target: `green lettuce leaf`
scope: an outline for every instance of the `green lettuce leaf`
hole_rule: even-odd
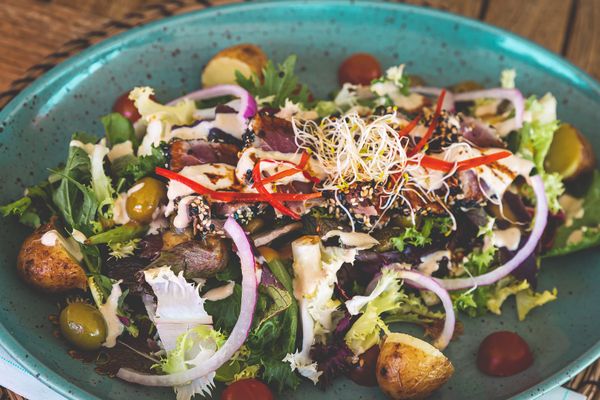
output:
[[[41,184],[27,189],[25,196],[15,201],[0,207],[0,213],[1,217],[17,216],[20,223],[35,228],[48,221],[51,216],[56,213],[52,204],[51,197],[52,188],[50,182],[46,181]]]
[[[412,226],[405,229],[401,235],[390,239],[391,242],[398,251],[402,252],[407,244],[408,244],[418,247],[422,247],[431,244],[431,236],[433,232],[438,232],[444,235],[448,235],[451,231],[452,227],[452,220],[448,217],[426,217],[419,226]]]
[[[388,332],[388,327],[381,317],[382,313],[397,311],[402,296],[400,291],[401,287],[398,272],[391,269],[384,269],[380,279],[370,296],[355,296],[350,300],[346,302],[346,306],[349,312],[354,315],[362,311],[362,314],[355,322],[345,336],[345,341],[348,347],[356,356],[361,354],[379,342],[381,331]]]
[[[131,184],[132,184],[142,178],[153,174],[156,167],[164,167],[167,162],[163,146],[151,147],[151,154],[137,157],[131,155],[119,158],[112,163],[111,168],[114,175],[119,178],[124,179]]]
[[[137,138],[132,124],[129,120],[119,113],[112,113],[100,118],[105,130],[105,135],[107,139],[108,143],[111,147],[117,144],[123,143],[129,140],[132,144],[134,149],[137,148]]]
[[[151,98],[154,94],[154,89],[147,87],[137,87],[131,91],[129,97],[134,103],[140,114],[145,121],[155,118],[173,125],[186,125],[191,124],[194,120],[193,114],[197,110],[194,101],[188,99],[182,100],[172,106],[163,105],[158,103]]]
[[[558,129],[560,123],[556,118],[556,99],[548,93],[539,100],[534,95],[527,99],[525,108],[526,112],[531,115],[530,121],[524,123],[522,128],[518,131],[518,142],[517,154],[524,158],[533,162],[538,172],[543,178],[546,188],[546,194],[549,204],[550,209],[554,214],[561,209],[557,198],[564,193],[564,186],[559,175],[546,173],[544,166],[544,161],[551,145],[555,131]],[[527,193],[533,198],[532,190]]]
[[[595,170],[591,185],[583,199],[582,207],[584,211],[582,218],[574,218],[570,226],[562,225],[557,230],[552,249],[547,252],[545,256],[553,256],[569,254],[581,250],[595,246],[600,244],[600,207],[597,206],[600,202],[600,172]]]
[[[295,67],[297,59],[297,55],[290,55],[284,61],[276,67],[270,59],[263,70],[263,78],[262,80],[256,75],[246,78],[238,71],[236,71],[236,79],[238,84],[249,92],[255,97],[263,101],[262,103],[274,108],[280,108],[284,106],[287,98],[294,103],[299,103],[303,105],[307,105],[309,92],[307,86],[299,84],[299,79],[295,74]]]
[[[557,298],[557,289],[555,288],[551,291],[547,290],[541,293],[534,292],[530,287],[528,289],[520,291],[516,294],[516,301],[518,317],[520,321],[524,320],[526,316],[533,308],[541,306]]]

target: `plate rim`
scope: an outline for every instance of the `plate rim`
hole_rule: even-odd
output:
[[[521,53],[520,57],[528,62],[542,63],[533,56],[540,56],[545,60],[552,61],[552,68],[546,66],[542,68],[555,71],[558,66],[563,75],[577,78],[578,82],[575,86],[600,100],[600,83],[583,70],[561,56],[519,35],[475,19],[437,9],[401,3],[392,3],[379,0],[289,0],[284,3],[277,0],[262,0],[254,2],[233,3],[209,7],[156,20],[115,35],[95,44],[55,66],[24,89],[0,110],[0,126],[5,127],[4,121],[18,113],[25,100],[34,96],[48,85],[67,75],[73,70],[86,64],[91,59],[97,59],[119,47],[121,42],[133,39],[137,36],[164,26],[170,26],[198,16],[240,11],[257,8],[286,6],[301,7],[338,6],[338,7],[369,6],[387,9],[402,10],[449,21],[496,36],[502,36],[522,43],[529,50],[529,56]],[[0,321],[0,345],[31,374],[57,393],[68,399],[77,399],[81,398],[102,400],[81,387],[77,386],[30,354]],[[566,367],[511,398],[524,400],[538,397],[569,380],[597,359],[600,355],[600,340]]]

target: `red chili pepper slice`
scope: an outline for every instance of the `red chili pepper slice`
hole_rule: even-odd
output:
[[[255,165],[253,171],[252,175],[254,183],[253,187],[261,194],[265,196],[266,201],[270,203],[274,208],[278,210],[283,214],[289,216],[294,219],[299,220],[300,216],[296,213],[284,206],[282,202],[273,197],[271,193],[265,188],[262,182],[261,173],[260,168],[261,160],[258,160]]]
[[[421,139],[415,146],[409,154],[411,156],[418,153],[427,143],[431,137],[434,131],[438,124],[438,119],[441,112],[441,109],[445,95],[446,95],[446,90],[442,89],[438,99],[434,115],[433,116],[432,121],[426,133]]]
[[[460,171],[471,169],[479,166],[489,164],[494,162],[508,157],[512,155],[512,153],[508,151],[501,151],[494,153],[472,158],[467,160],[459,161],[457,170]]]
[[[267,201],[263,195],[259,193],[245,193],[237,192],[217,191],[207,188],[200,184],[178,173],[163,168],[157,167],[155,171],[157,175],[179,182],[187,186],[196,193],[208,196],[215,200],[226,202],[241,201],[252,201],[263,202]],[[307,194],[299,193],[295,194],[279,193],[269,194],[275,199],[281,201],[302,201],[321,197],[321,192]]]
[[[419,114],[412,120],[403,128],[398,132],[398,136],[400,137],[407,136],[416,126],[422,117],[422,114]]]
[[[479,166],[488,164],[508,157],[512,155],[512,153],[508,151],[500,151],[495,153],[476,157],[454,163],[439,159],[426,155],[421,158],[420,165],[424,167],[445,172],[449,172],[456,166],[456,171],[462,171],[474,168]]]
[[[300,162],[296,166],[273,175],[266,178],[263,178],[261,182],[265,184],[271,183],[295,174],[301,171],[305,177],[305,178],[317,184],[320,180],[318,178],[314,177],[304,170],[311,156],[305,150],[302,154]]]

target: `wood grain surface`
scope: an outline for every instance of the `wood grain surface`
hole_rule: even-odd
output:
[[[38,76],[70,56],[107,37],[152,20],[209,6],[214,6],[243,0],[18,0],[0,0],[0,107]],[[523,36],[565,57],[596,78],[600,80],[600,0],[406,0],[402,2],[440,9],[490,23]],[[567,386],[583,393],[590,399],[600,400],[598,385],[600,378],[600,361],[574,378]],[[23,398],[0,387],[0,400]]]

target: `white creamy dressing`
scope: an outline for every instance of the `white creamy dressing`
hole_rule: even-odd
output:
[[[563,194],[559,199],[559,203],[565,214],[565,227],[571,227],[575,219],[579,219],[583,217],[585,213],[585,209],[583,207],[583,199],[578,198],[571,196],[567,194]]]
[[[219,287],[214,288],[208,291],[202,296],[205,300],[214,301],[219,301],[229,297],[233,294],[235,283],[234,281],[229,281],[228,283]]]
[[[73,259],[79,262],[83,259],[83,255],[79,246],[79,245],[74,238],[70,237],[66,239],[56,230],[52,229],[44,233],[40,239],[41,244],[48,247],[53,247],[57,245],[62,246]]]
[[[184,167],[179,174],[188,178],[211,190],[221,190],[230,189],[236,183],[235,178],[235,167],[226,164],[216,163],[211,164],[204,164]],[[187,186],[174,180],[170,180],[168,186],[167,195],[169,202],[165,210],[165,216],[169,216],[174,210],[174,200],[179,197],[186,196],[195,192]]]
[[[505,247],[511,251],[517,250],[521,239],[521,232],[519,228],[515,227],[511,227],[504,230],[493,230],[491,237],[491,242],[495,247],[500,248]]]
[[[167,218],[165,218],[164,213],[165,206],[158,206],[153,213],[151,222],[149,224],[147,235],[153,235],[157,234],[163,229],[169,227],[169,222]]]
[[[217,128],[241,140],[246,128],[246,120],[242,118],[236,113],[214,113],[214,109],[210,109],[205,112],[206,116],[212,116],[215,120],[207,121],[202,121],[194,126],[188,127],[180,127],[173,129],[162,122],[158,119],[154,119],[149,122],[146,129],[146,133],[138,150],[138,156],[151,154],[152,146],[158,146],[161,141],[168,142],[174,139],[189,140],[197,140],[195,139],[207,140],[209,133],[212,128]],[[199,118],[204,114],[198,114]]]
[[[109,150],[107,157],[111,163],[120,158],[129,155],[134,155],[133,146],[131,140],[126,141],[115,145]]]
[[[293,117],[297,119],[304,120],[312,120],[318,118],[318,113],[313,110],[303,110],[299,104],[294,103],[287,98],[285,101],[284,107],[279,110],[275,115],[276,117],[284,119],[291,121]]]
[[[110,295],[105,303],[98,306],[98,308],[106,323],[107,327],[107,335],[105,341],[102,346],[109,348],[116,346],[116,340],[123,332],[125,327],[124,326],[119,319],[117,315],[118,301],[122,294],[122,291],[120,287],[121,279],[117,283],[113,284]]]
[[[211,108],[201,109],[196,110],[193,115],[196,120],[211,120],[215,119],[216,113],[216,106]],[[241,104],[241,99],[235,99],[225,104],[225,105],[239,111]]]
[[[417,268],[421,272],[426,275],[430,276],[439,269],[439,264],[443,259],[451,260],[451,252],[448,250],[440,250],[429,254],[425,255],[420,258],[421,262]]]
[[[73,229],[71,234],[73,239],[77,242],[83,244],[87,238],[87,236],[82,232],[76,229]]]
[[[427,191],[434,191],[442,188],[445,180],[446,173],[437,170],[429,169],[422,167],[412,168],[407,171],[408,173],[420,187],[424,188]]]
[[[173,226],[178,229],[185,229],[189,225],[191,221],[191,217],[189,216],[188,209],[189,205],[195,197],[194,195],[190,195],[180,199],[177,205],[176,214],[173,220]]]
[[[239,182],[244,182],[248,170],[253,171],[255,164],[255,160],[262,159],[260,160],[284,161],[284,163],[263,161],[260,163],[262,176],[271,176],[277,173],[290,169],[291,165],[287,163],[298,164],[301,159],[301,153],[284,153],[276,151],[267,151],[251,147],[244,150],[240,156],[238,163],[235,169],[236,176]],[[326,178],[326,173],[320,165],[315,159],[311,158],[308,162],[306,169],[311,175],[321,179]],[[277,183],[281,185],[290,183],[294,181],[309,182],[302,172],[298,172],[294,174],[278,180]],[[267,189],[270,186],[266,185]]]
[[[379,244],[379,241],[370,235],[366,233],[360,232],[346,232],[338,230],[331,230],[322,237],[323,242],[324,241],[335,236],[339,237],[339,240],[342,245],[348,247],[352,247],[358,250],[364,250],[369,249]]]
[[[91,143],[84,143],[78,140],[71,140],[69,144],[69,147],[75,147],[79,148],[83,150],[89,155],[93,153],[95,144]]]
[[[154,119],[149,122],[146,128],[146,133],[138,149],[138,156],[152,155],[152,147],[158,146],[163,138],[163,132],[165,129],[162,122],[158,119]]]
[[[126,210],[126,205],[128,194],[124,192],[118,195],[114,202],[113,207],[113,222],[118,225],[123,225],[129,222],[130,220]]]

